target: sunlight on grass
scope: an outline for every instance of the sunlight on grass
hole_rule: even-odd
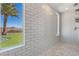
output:
[[[2,35],[3,38],[7,38],[4,40],[6,41],[0,42],[1,48],[5,48],[15,46],[21,44],[23,41],[22,33],[10,33],[6,35]]]

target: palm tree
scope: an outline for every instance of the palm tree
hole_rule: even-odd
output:
[[[12,3],[4,3],[2,4],[1,5],[1,15],[5,16],[4,17],[4,22],[2,31],[2,35],[6,35],[7,34],[6,30],[7,28],[7,24],[8,16],[17,16],[18,14],[16,7],[16,4]]]

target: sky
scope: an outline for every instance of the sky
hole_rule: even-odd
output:
[[[7,26],[8,27],[13,27],[22,28],[23,26],[23,5],[20,3],[16,3],[16,8],[18,11],[18,17],[14,17],[10,16],[8,17]],[[3,27],[4,22],[4,18],[2,14],[1,19],[1,27]]]

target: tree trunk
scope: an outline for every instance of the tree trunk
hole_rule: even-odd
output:
[[[7,21],[8,15],[4,14],[4,21],[3,28],[2,35],[6,35],[7,33],[6,28],[7,30]]]

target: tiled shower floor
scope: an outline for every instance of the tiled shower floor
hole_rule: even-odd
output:
[[[75,44],[71,43],[60,42],[53,47],[43,52],[42,55],[49,56],[79,56],[79,44],[73,43]]]

